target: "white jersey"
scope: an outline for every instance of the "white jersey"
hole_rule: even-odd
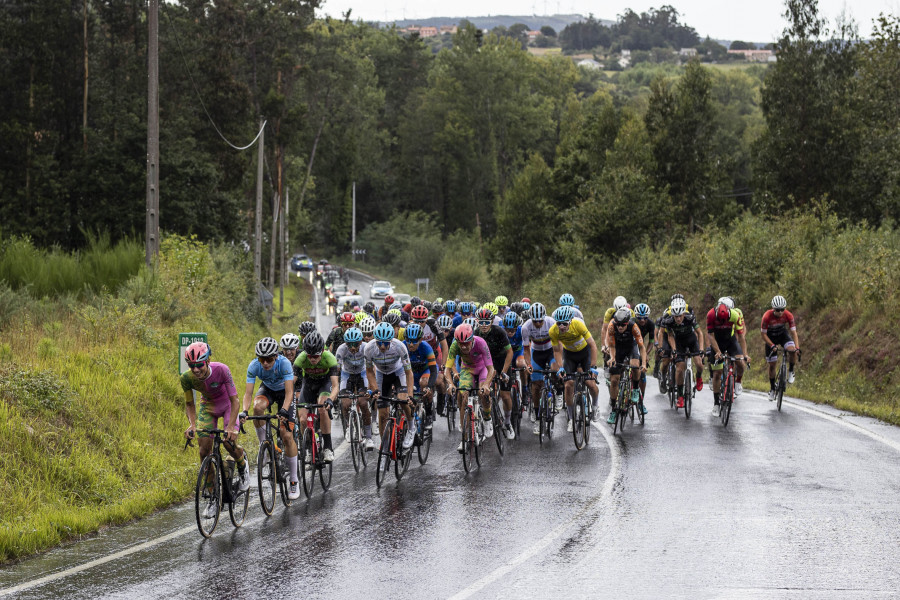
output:
[[[572,308],[573,312],[573,318],[576,318],[583,321],[584,323],[584,317],[581,311],[577,308],[573,306]]]
[[[555,320],[549,316],[545,316],[543,320],[543,325],[539,328],[534,325],[533,319],[530,319],[522,325],[521,331],[523,343],[523,346],[532,346],[531,351],[544,351],[552,349],[552,345],[549,332],[551,327],[555,324]]]
[[[365,370],[366,362],[364,353],[366,348],[369,343],[361,342],[358,352],[352,353],[346,343],[342,344],[337,350],[335,356],[342,373],[347,373],[352,375],[361,374]]]
[[[393,337],[390,346],[383,351],[375,341],[368,343],[364,351],[366,367],[374,367],[377,372],[386,373],[393,373],[400,369],[402,364],[403,370],[411,370],[410,360],[408,351],[404,343]]]

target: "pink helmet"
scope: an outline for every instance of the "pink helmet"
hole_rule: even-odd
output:
[[[196,342],[187,347],[185,354],[185,360],[189,363],[208,362],[211,352],[210,346],[203,342]]]

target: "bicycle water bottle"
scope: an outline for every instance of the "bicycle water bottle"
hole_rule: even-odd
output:
[[[640,400],[640,391],[639,389],[636,389],[632,390],[632,401],[634,404],[638,404]]]

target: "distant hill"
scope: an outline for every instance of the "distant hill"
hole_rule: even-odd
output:
[[[456,25],[463,19],[470,21],[480,29],[492,29],[498,26],[509,27],[517,23],[527,24],[531,30],[536,30],[543,26],[548,25],[558,32],[565,28],[570,23],[586,20],[585,16],[578,14],[557,14],[544,16],[534,15],[504,15],[469,17],[436,17],[421,19],[415,19],[397,20],[378,23],[382,26],[389,26],[393,24],[400,28],[407,27],[412,25],[425,26]],[[606,25],[612,25],[615,21],[611,20],[599,19],[600,22]]]

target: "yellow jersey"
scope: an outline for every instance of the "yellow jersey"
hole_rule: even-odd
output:
[[[565,349],[571,352],[576,352],[582,350],[588,345],[588,340],[592,337],[590,332],[583,321],[576,319],[572,319],[568,328],[564,333],[561,333],[556,323],[550,329],[549,333],[551,342],[554,346],[560,342]]]
[[[617,309],[615,307],[611,307],[607,309],[604,315],[603,326],[604,324],[604,330],[609,323],[612,319]],[[635,318],[635,314],[633,309],[629,309],[631,313],[631,318],[633,319]]]

